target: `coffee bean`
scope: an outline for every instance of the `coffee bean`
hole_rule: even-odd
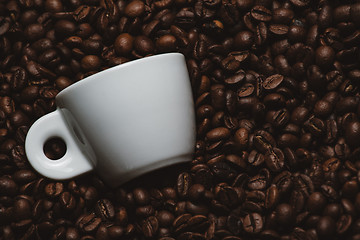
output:
[[[238,96],[241,97],[247,97],[252,95],[255,91],[255,86],[253,84],[247,83],[248,84],[244,84],[238,91]]]
[[[143,56],[153,53],[155,48],[153,41],[149,38],[145,36],[136,36],[134,40],[134,47],[137,52],[138,53]]]
[[[289,204],[283,203],[277,206],[275,210],[276,214],[276,218],[279,224],[283,225],[284,228],[291,226],[294,222],[295,213],[294,213],[293,209]]]
[[[320,66],[324,68],[327,68],[333,63],[335,56],[334,50],[330,47],[326,46],[322,46],[318,48],[317,47],[315,55],[316,59],[316,63]]]
[[[255,19],[259,21],[262,21],[267,22],[271,20],[272,19],[272,15],[271,11],[264,7],[264,6],[259,5],[252,8],[251,12],[251,16]]]
[[[210,141],[216,141],[226,139],[230,136],[230,132],[229,129],[222,127],[217,128],[213,129],[206,134],[207,139]]]
[[[157,218],[159,223],[159,227],[167,227],[171,226],[174,220],[174,215],[168,211],[164,210],[157,212],[156,218]]]
[[[282,82],[284,78],[282,75],[276,74],[277,75],[273,75],[265,79],[263,83],[262,82],[264,89],[270,90],[274,89],[279,86]]]
[[[284,160],[285,158],[283,152],[278,148],[273,148],[269,150],[268,150],[264,156],[265,162],[269,169],[274,172],[278,172],[281,171],[284,166]]]
[[[267,190],[266,193],[265,203],[264,204],[266,209],[272,209],[278,202],[280,198],[280,193],[276,185],[272,184]]]
[[[314,113],[319,117],[325,118],[329,116],[331,114],[332,110],[332,105],[328,101],[320,100],[318,101],[317,101],[314,107]]]
[[[177,191],[180,197],[183,197],[187,195],[190,187],[191,182],[191,178],[189,173],[185,172],[179,175],[177,181]]]
[[[329,237],[333,235],[334,234],[336,229],[335,222],[332,218],[328,216],[323,216],[325,217],[321,217],[317,225],[316,229],[318,234],[322,237]]]
[[[59,200],[60,198],[60,203],[62,206],[66,211],[73,210],[76,206],[76,201],[74,196],[69,192],[64,192],[60,195]]]
[[[24,170],[19,170],[14,173],[13,178],[15,181],[21,184],[27,183],[32,181],[36,179],[36,175],[33,171],[26,169],[22,169]]]
[[[273,137],[269,133],[264,130],[260,130],[256,132],[255,131],[254,140],[254,146],[260,151],[264,153],[265,153],[272,148],[276,146],[276,143]]]
[[[115,210],[113,205],[110,200],[106,199],[101,199],[97,201],[97,202],[95,210],[96,213],[101,219],[105,220],[109,220],[115,217]]]
[[[153,216],[150,217],[143,221],[142,226],[141,228],[144,235],[144,236],[149,237],[151,237],[155,235],[158,230],[159,225],[158,222],[157,218]]]
[[[64,20],[60,20],[55,23],[55,32],[58,37],[63,38],[64,38],[71,35],[72,34],[76,31],[76,27],[74,23],[72,21]]]
[[[81,66],[86,72],[90,71],[94,71],[99,70],[100,66],[101,66],[101,62],[100,58],[95,55],[87,55],[81,59]]]
[[[83,232],[88,233],[95,231],[101,222],[101,219],[96,217],[94,213],[90,213],[92,214],[83,215],[77,220],[77,224],[78,226]]]
[[[356,121],[355,121],[348,124],[345,130],[345,137],[348,144],[355,147],[359,145],[357,143],[358,135],[360,132],[360,123]]]
[[[45,186],[45,194],[50,197],[58,197],[63,191],[64,187],[62,183],[58,182],[54,183],[50,183]]]
[[[265,158],[264,160],[264,155],[254,150],[250,152],[248,159],[249,164],[255,167],[258,166],[260,166],[263,162],[264,164]]]
[[[116,39],[114,45],[114,47],[116,51],[119,55],[126,55],[130,53],[133,49],[133,43],[134,39],[131,35],[127,33],[122,33],[124,34],[120,34]]]
[[[254,42],[254,36],[252,32],[250,31],[243,31],[236,34],[234,41],[234,46],[240,50],[246,50],[250,49]]]
[[[257,233],[261,231],[263,227],[263,220],[261,215],[257,213],[251,213],[246,215],[243,221],[243,227],[246,232],[251,233]]]

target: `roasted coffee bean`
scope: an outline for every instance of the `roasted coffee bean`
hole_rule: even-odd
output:
[[[322,212],[322,211],[326,204],[326,198],[321,194],[323,193],[317,192],[313,192],[309,197],[307,201],[307,207],[308,211],[309,211],[314,214]]]
[[[238,146],[243,149],[247,148],[248,144],[249,136],[248,130],[244,128],[240,128],[235,132],[234,139],[237,144],[238,142]]]
[[[96,217],[97,216],[93,213],[86,215],[79,216],[81,217],[77,220],[77,224],[80,229],[84,232],[86,233],[90,233],[96,230],[99,226],[101,222],[101,219]]]
[[[180,197],[185,197],[188,193],[189,189],[191,185],[191,177],[189,173],[185,172],[179,174],[177,181],[177,191]]]
[[[255,6],[251,11],[251,16],[255,19],[259,21],[263,21],[266,22],[271,20],[272,19],[272,15],[271,11],[264,7],[265,6],[257,5],[259,6]]]
[[[262,230],[264,225],[263,220],[261,215],[257,213],[251,213],[246,215],[243,221],[243,227],[246,232],[251,233],[258,233]]]
[[[101,60],[98,56],[94,55],[87,55],[81,59],[81,66],[85,71],[86,72],[92,71],[96,71],[100,69],[101,65]]]
[[[98,216],[102,219],[105,220],[109,220],[115,217],[115,210],[113,205],[110,200],[106,199],[101,199],[97,202],[96,206],[95,211]]]
[[[262,82],[264,89],[270,90],[274,89],[279,86],[282,82],[284,78],[282,75],[276,74],[277,75],[273,75],[265,79],[263,83]]]
[[[348,124],[345,130],[345,134],[346,142],[350,145],[354,147],[357,147],[358,145],[358,136],[360,133],[360,122],[355,121]]]
[[[281,109],[276,111],[271,111],[267,112],[266,117],[267,122],[271,123],[274,127],[280,127],[286,125],[290,119],[290,113],[285,109]]]
[[[145,11],[145,4],[141,1],[136,1],[138,0],[134,1],[133,1],[126,5],[124,11],[126,15],[133,18],[141,16]]]
[[[133,190],[133,197],[135,202],[139,205],[145,205],[149,204],[150,200],[150,196],[148,191],[145,189],[141,188],[137,188]]]
[[[281,171],[284,166],[285,160],[284,162],[285,157],[281,149],[277,148],[273,148],[269,150],[268,150],[264,156],[265,162],[269,169],[274,172],[278,172]]]
[[[264,160],[264,155],[260,153],[255,150],[254,150],[250,152],[248,159],[248,163],[253,166],[255,167],[260,166],[263,162],[264,164],[265,158]]]
[[[318,234],[322,237],[328,237],[332,236],[335,232],[336,229],[335,222],[332,218],[328,216],[323,216],[325,217],[321,217],[317,225],[316,229]]]
[[[50,183],[45,186],[45,194],[50,197],[57,197],[63,192],[64,188],[63,184],[59,182],[54,182],[56,183]]]
[[[206,134],[207,139],[210,141],[217,141],[226,139],[230,136],[230,132],[229,129],[222,127],[217,128],[213,129]]]
[[[266,196],[264,204],[266,209],[272,209],[278,202],[280,198],[280,193],[276,185],[273,184],[268,188],[266,192]]]
[[[69,211],[74,210],[74,209],[76,206],[76,201],[74,196],[69,192],[64,192],[60,195],[59,200],[60,198],[60,203],[62,206],[64,210]]]
[[[250,49],[254,42],[254,34],[250,31],[242,31],[236,34],[234,41],[234,46],[240,50],[246,50]]]
[[[266,152],[274,147],[276,147],[276,143],[274,138],[271,135],[271,134],[264,130],[260,130],[256,132],[255,131],[254,140],[254,145],[257,149],[263,153],[267,153]]]
[[[135,51],[141,55],[146,56],[144,55],[152,54],[154,51],[155,47],[153,41],[149,38],[145,36],[136,36],[134,40],[134,45]]]
[[[114,43],[114,47],[117,54],[122,55],[126,55],[130,53],[133,49],[133,45],[134,39],[131,35],[127,33],[122,33],[124,34],[120,34],[116,39]]]
[[[36,175],[33,171],[26,169],[22,169],[24,170],[19,170],[14,173],[13,178],[15,181],[21,184],[27,183],[32,181],[36,179]]]
[[[248,84],[244,84],[238,91],[238,97],[247,97],[252,95],[255,91],[255,86],[253,84],[247,83]]]
[[[277,206],[275,210],[276,214],[276,218],[279,224],[283,225],[285,228],[290,226],[294,223],[295,219],[294,220],[295,214],[293,209],[289,204],[283,203]]]

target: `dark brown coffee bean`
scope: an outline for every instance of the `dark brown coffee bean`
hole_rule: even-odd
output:
[[[174,215],[168,211],[164,210],[157,212],[156,218],[157,218],[159,223],[159,227],[167,227],[171,226],[174,221]]]
[[[15,181],[21,184],[24,184],[32,181],[36,179],[36,175],[33,171],[26,169],[21,169],[23,170],[19,170],[14,173],[13,178]]]
[[[116,39],[114,45],[115,51],[120,55],[126,55],[130,53],[133,49],[133,43],[134,39],[131,35],[127,33],[122,33],[124,34],[120,34]]]
[[[235,132],[234,139],[235,141],[241,149],[243,149],[247,148],[248,144],[249,134],[248,130],[244,128],[240,128]]]
[[[273,19],[272,17],[273,22],[281,24],[287,24],[291,22],[291,21],[294,17],[294,13],[291,9],[285,8],[276,8],[278,9],[274,9],[273,14]]]
[[[284,161],[285,157],[282,151],[278,148],[273,148],[269,150],[268,150],[264,156],[265,162],[269,169],[274,172],[278,172],[281,171],[284,166],[285,162]]]
[[[324,118],[328,117],[331,113],[332,111],[332,107],[331,103],[328,102],[323,100],[318,100],[320,101],[317,101],[314,107],[314,113],[319,117]]]
[[[64,210],[69,211],[74,210],[76,206],[76,201],[74,196],[69,192],[64,192],[59,196],[60,203]]]
[[[250,188],[252,190],[261,190],[265,189],[268,183],[267,180],[266,176],[261,175],[259,174],[249,179],[248,184],[248,188]]]
[[[206,134],[207,139],[210,141],[216,141],[223,140],[229,138],[230,134],[230,133],[229,129],[222,127],[217,128],[213,129]]]
[[[304,7],[308,6],[308,5],[310,1],[306,0],[290,0],[290,1],[294,6],[299,7]]]
[[[270,123],[275,127],[281,127],[287,124],[290,119],[290,113],[285,109],[281,109],[276,111],[271,111],[267,112],[266,117],[266,121]]]
[[[262,216],[260,214],[256,213],[251,213],[246,215],[243,221],[243,227],[246,232],[251,233],[257,233],[262,231],[264,225]]]
[[[350,145],[354,147],[358,146],[359,145],[358,142],[360,131],[360,122],[355,121],[348,124],[345,130],[345,134],[346,142]]]
[[[215,13],[216,12],[212,9],[208,7],[207,7],[206,3],[208,3],[205,1],[203,2],[197,1],[194,8],[195,10],[195,14],[198,18],[203,19],[209,19],[214,17]]]
[[[272,135],[267,132],[263,130],[258,130],[260,131],[255,132],[254,139],[254,146],[260,151],[264,153],[266,153],[266,152],[274,147],[276,147],[276,143]]]
[[[268,188],[266,192],[266,196],[265,200],[264,205],[266,209],[270,209],[274,208],[280,199],[280,193],[276,185],[273,184]]]
[[[137,188],[133,190],[133,194],[135,202],[139,205],[145,205],[149,204],[150,200],[150,196],[148,191],[145,189],[141,188]]]
[[[55,23],[55,32],[58,37],[63,38],[64,38],[73,34],[76,30],[76,26],[72,21],[64,20],[60,20]]]
[[[136,36],[134,40],[134,47],[136,52],[144,56],[148,54],[152,54],[154,52],[155,48],[153,41],[149,38],[145,36]]]
[[[189,189],[191,185],[191,177],[189,173],[185,172],[179,174],[177,181],[177,191],[180,197],[184,197],[187,196]]]
[[[238,197],[237,192],[231,187],[226,184],[218,184],[215,188],[214,193],[215,191],[215,197],[223,204],[227,206],[233,206],[237,204],[239,200]]]
[[[325,236],[329,237],[333,235],[334,234],[336,229],[335,222],[332,218],[328,216],[323,216],[325,217],[321,217],[318,223],[316,228],[317,232],[321,237],[325,237]]]
[[[282,75],[276,74],[271,76],[267,78],[266,78],[262,84],[264,88],[264,89],[271,90],[277,88],[282,82],[284,78]]]
[[[115,210],[113,205],[111,201],[107,199],[101,199],[97,201],[97,203],[95,209],[96,214],[102,219],[105,220],[111,220],[115,215]]]
[[[272,19],[272,15],[271,11],[264,7],[265,6],[257,5],[259,6],[255,6],[251,11],[251,16],[255,19],[259,21],[262,21],[267,22],[271,20]]]
[[[96,230],[99,226],[101,222],[101,219],[96,217],[97,216],[93,213],[89,213],[91,214],[87,214],[80,216],[81,217],[77,220],[77,224],[80,229],[84,232],[86,233],[90,233]]]
[[[234,45],[237,49],[242,50],[246,50],[250,49],[254,42],[254,35],[252,32],[248,31],[242,31],[236,34],[234,41]]]
[[[143,233],[146,237],[151,237],[155,235],[158,230],[159,225],[158,222],[157,218],[153,216],[150,217],[143,221],[141,228]]]
[[[277,24],[273,24],[269,26],[269,32],[275,35],[276,36],[284,36],[288,34],[289,33],[289,27],[285,25]],[[294,31],[293,28],[290,28],[293,32]],[[290,39],[292,38],[290,37],[289,37]]]
[[[294,223],[295,219],[294,220],[295,214],[292,207],[289,204],[283,203],[277,206],[275,210],[276,214],[276,218],[279,224],[283,225],[284,227],[288,227],[292,225]]]
[[[285,99],[283,95],[276,93],[269,93],[271,94],[267,94],[264,98],[264,104],[270,108],[277,108],[281,107],[285,105]]]
[[[58,197],[63,192],[64,188],[63,184],[59,182],[55,182],[57,183],[50,183],[45,186],[45,194],[50,197]]]
[[[253,84],[247,83],[243,85],[238,91],[238,96],[242,98],[243,97],[247,97],[252,95],[255,91],[255,86]]]
[[[90,71],[94,71],[99,70],[99,69],[101,66],[101,62],[100,58],[95,55],[88,55],[81,59],[81,66],[86,72]]]
[[[327,68],[334,62],[335,54],[334,50],[331,47],[327,46],[322,46],[318,48],[317,47],[315,54],[317,66],[318,64],[320,67]]]
[[[254,150],[250,152],[248,159],[248,163],[253,166],[256,167],[261,165],[265,161],[264,156],[263,154],[257,152],[257,151]]]

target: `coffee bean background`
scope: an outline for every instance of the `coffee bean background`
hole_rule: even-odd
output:
[[[245,240],[249,239],[274,240],[360,239],[360,1],[338,0],[131,0],[0,0],[0,239],[101,240],[123,239],[200,240]],[[193,161],[153,172],[138,178],[116,189],[110,189],[94,172],[72,180],[59,182],[41,177],[29,165],[24,150],[24,142],[28,129],[34,121],[57,108],[54,99],[58,92],[74,83],[101,70],[136,59],[165,52],[182,52],[186,58],[195,101],[197,128],[197,139]],[[57,159],[65,153],[67,147],[58,139],[51,139],[43,149],[49,158]]]

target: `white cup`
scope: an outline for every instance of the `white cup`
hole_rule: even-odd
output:
[[[144,58],[113,67],[88,77],[74,84],[60,92],[56,98],[57,110],[42,117],[33,124],[27,134],[25,145],[26,154],[29,161],[35,170],[46,177],[58,180],[64,180],[77,176],[94,169],[109,186],[115,187],[129,180],[147,172],[170,165],[191,160],[195,144],[195,117],[193,100],[190,82],[184,56],[178,53],[169,53]],[[57,136],[65,141],[67,148],[65,155],[57,160],[50,160],[44,153],[43,148],[45,141]]]

